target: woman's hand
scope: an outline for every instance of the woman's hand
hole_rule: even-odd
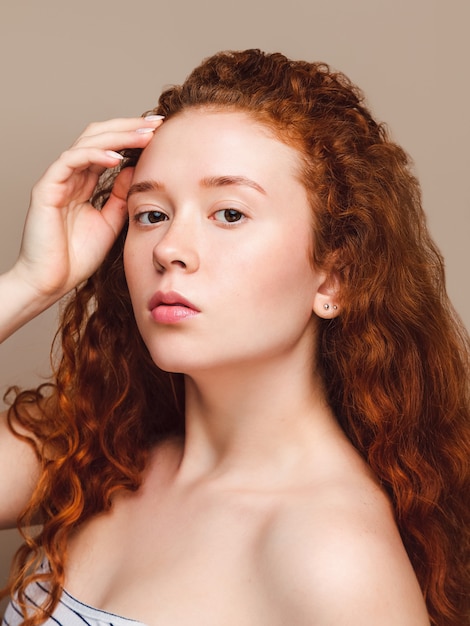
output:
[[[100,175],[108,168],[118,165],[120,157],[115,151],[127,148],[143,148],[148,144],[160,120],[144,118],[114,120],[90,125],[69,150],[65,151],[56,162],[51,165],[32,190],[31,204],[27,216],[20,254],[14,269],[17,275],[34,289],[39,296],[62,296],[92,274],[103,260],[123,226],[126,218],[126,197],[132,171],[123,171],[116,181],[112,194],[101,211],[96,210],[89,201]]]
[[[116,151],[129,148],[144,148],[150,142],[154,131],[162,122],[160,118],[154,116],[146,118],[117,119],[90,125],[72,146],[53,163],[33,188],[30,207],[27,215],[19,257],[12,270],[0,278],[0,301],[10,303],[0,315],[0,340],[11,333],[7,331],[18,327],[55,302],[89,276],[99,267],[126,221],[126,198],[133,169],[124,169],[116,179],[111,196],[100,212],[89,201],[100,176],[106,169],[117,166],[122,158]]]

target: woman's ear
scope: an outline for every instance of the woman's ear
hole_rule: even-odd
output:
[[[340,313],[340,281],[338,273],[334,271],[325,274],[324,278],[321,282],[314,296],[313,307],[313,311],[319,318],[330,319],[337,317]]]

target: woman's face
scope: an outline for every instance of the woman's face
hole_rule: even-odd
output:
[[[164,122],[138,161],[129,195],[129,226],[124,255],[126,276],[138,327],[155,363],[164,370],[189,374],[213,368],[242,367],[268,359],[288,357],[296,352],[313,357],[316,326],[312,314],[316,294],[325,277],[311,267],[312,217],[305,189],[299,180],[300,160],[297,151],[273,138],[266,129],[244,113],[189,110]]]

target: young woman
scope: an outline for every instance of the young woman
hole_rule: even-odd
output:
[[[470,436],[468,388],[468,339],[445,295],[442,260],[427,232],[418,187],[405,154],[371,116],[357,87],[325,65],[291,61],[282,55],[250,50],[217,54],[195,69],[182,86],[164,91],[157,107],[142,118],[93,124],[34,187],[19,260],[0,281],[2,338],[71,291],[61,319],[61,352],[52,383],[37,390],[17,392],[2,427],[0,500],[3,526],[41,524],[36,534],[29,531],[13,565],[5,624],[117,624],[233,626],[378,626],[461,626],[469,621]]]

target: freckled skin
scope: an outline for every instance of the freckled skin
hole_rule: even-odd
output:
[[[138,325],[156,363],[166,369],[191,373],[203,368],[242,365],[253,359],[268,358],[301,342],[307,354],[313,354],[312,310],[315,293],[324,277],[312,269],[309,259],[311,244],[311,212],[304,187],[297,178],[298,156],[294,150],[269,136],[265,130],[243,114],[190,112],[169,120],[159,130],[137,165],[133,183],[137,187],[146,181],[158,181],[161,188],[132,194],[129,201],[130,227],[125,249],[125,269]],[[155,325],[146,307],[152,295],[158,289],[175,290],[196,304],[201,314],[172,331]],[[242,176],[260,186],[263,192],[248,184],[204,185],[201,181]],[[150,224],[148,215],[157,220],[154,212],[135,219],[135,213],[160,211],[162,221]]]

